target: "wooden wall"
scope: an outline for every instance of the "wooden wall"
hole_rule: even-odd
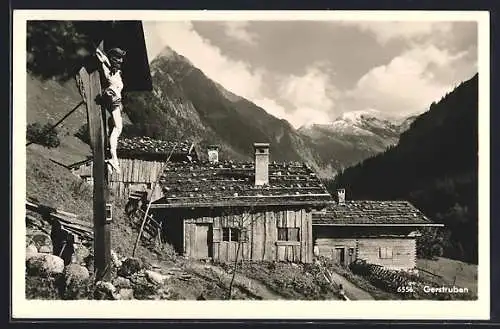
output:
[[[265,210],[260,212],[231,215],[224,215],[190,218],[184,220],[184,254],[190,257],[197,258],[205,253],[199,248],[204,248],[205,240],[199,236],[208,232],[207,245],[207,255],[215,260],[224,261],[231,261],[235,259],[238,246],[238,242],[222,241],[222,227],[236,227],[243,228],[242,238],[246,237],[240,247],[239,259],[243,258],[249,260],[260,261],[264,260],[269,261],[275,260],[307,263],[313,260],[312,237],[312,219],[311,212],[301,209],[299,210]],[[278,226],[299,228],[300,241],[278,241]]]
[[[413,238],[403,238],[399,239],[395,238],[382,238],[378,239],[358,239],[358,258],[366,260],[369,263],[381,265],[389,269],[397,269],[395,270],[404,269],[413,269],[416,265],[416,240]],[[393,255],[392,259],[381,259],[379,256],[379,247],[388,247],[393,249]]]
[[[335,248],[345,248],[345,252],[344,257],[345,261],[343,265],[349,265],[348,256],[348,248],[354,248],[355,252],[353,262],[357,257],[357,239],[335,238],[316,238],[315,243],[315,247],[316,245],[320,256],[331,258],[335,258]]]
[[[75,168],[71,169],[71,172],[76,175],[81,177],[83,176],[90,177],[88,176],[92,177],[92,162],[88,162],[88,163],[83,164],[77,168]]]
[[[145,190],[151,187],[158,178],[161,172],[163,162],[157,161],[149,161],[134,159],[119,159],[121,172],[119,176],[115,171],[111,176],[110,181],[115,194],[119,198],[127,198],[130,190]]]
[[[315,239],[315,245],[319,251],[319,255],[329,258],[335,258],[335,248],[345,248],[345,257],[346,261],[343,265],[349,265],[348,248],[355,248],[355,255],[354,259],[361,259],[365,260],[369,263],[381,265],[389,269],[401,270],[411,269],[416,266],[416,240],[412,238],[353,238],[349,239],[345,238],[323,238]],[[384,259],[380,258],[380,248],[387,247],[392,249],[392,259]]]

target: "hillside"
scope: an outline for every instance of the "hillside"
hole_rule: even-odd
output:
[[[446,256],[470,262],[477,262],[478,228],[477,206],[478,162],[478,74],[464,82],[438,102],[431,105],[428,111],[417,117],[408,130],[402,134],[397,145],[378,155],[370,158],[357,165],[347,169],[337,176],[330,186],[331,191],[341,187],[346,189],[347,197],[355,199],[408,199],[435,221],[445,223],[446,230],[441,237]]]

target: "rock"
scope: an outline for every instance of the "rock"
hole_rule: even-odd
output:
[[[74,244],[75,249],[74,252],[75,262],[80,265],[86,263],[87,256],[88,258],[90,254],[90,253],[89,249],[84,246],[80,244]]]
[[[119,298],[122,300],[129,300],[134,299],[133,293],[133,289],[127,288],[121,288],[119,292]]]
[[[49,235],[38,231],[39,232],[34,232],[31,237],[31,242],[37,246],[40,247],[46,245],[51,245],[52,243],[51,237]]]
[[[127,277],[131,275],[140,271],[142,267],[142,264],[140,260],[135,258],[127,258],[123,263],[118,272],[118,275],[125,277]]]
[[[113,281],[113,285],[118,288],[131,288],[132,285],[130,280],[126,278],[118,276]]]
[[[29,258],[26,262],[26,266],[28,275],[32,275],[49,276],[55,274],[59,274],[63,272],[64,268],[64,261],[59,257],[54,255],[38,253]]]
[[[65,279],[66,285],[68,286],[71,284],[78,284],[88,279],[90,275],[89,276],[89,271],[84,267],[80,265],[76,264],[70,264],[64,268],[63,274]]]
[[[99,300],[113,300],[118,298],[116,289],[114,285],[110,282],[104,281],[98,281],[96,284],[96,288],[95,290],[94,297]]]
[[[52,254],[52,247],[47,245],[44,245],[40,247],[39,250],[40,253],[51,254]]]
[[[152,271],[150,270],[146,270],[145,272],[147,279],[153,283],[160,285],[163,284],[165,280],[169,278],[169,276],[163,275],[157,272]]]
[[[31,244],[26,249],[26,257],[25,259],[27,260],[32,257],[39,253],[38,252],[37,247],[35,245]]]

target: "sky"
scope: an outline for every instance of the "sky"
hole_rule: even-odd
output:
[[[197,21],[144,21],[144,28],[149,60],[153,60],[167,45],[187,58],[210,78],[232,92],[253,102],[274,116],[288,120],[295,128],[314,123],[329,123],[346,112],[370,110],[380,111],[380,115],[390,118],[406,116],[426,111],[431,103],[439,100],[461,82],[470,78],[477,72],[477,23],[464,21],[341,21],[258,21]]]

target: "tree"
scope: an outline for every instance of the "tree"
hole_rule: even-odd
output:
[[[243,208],[237,208],[231,207],[223,214],[232,216],[236,215],[235,226],[229,229],[229,230],[233,229],[233,232],[238,232],[237,244],[237,248],[235,257],[232,268],[232,275],[228,290],[228,294],[227,299],[231,299],[232,297],[233,290],[235,278],[238,270],[244,261],[243,256],[240,260],[240,253],[242,253],[242,248],[249,240],[249,236],[248,232],[253,223],[257,219],[253,215],[255,211],[255,206],[251,204],[251,206]]]
[[[27,140],[32,143],[34,143],[50,148],[57,148],[60,144],[60,140],[58,136],[58,132],[55,128],[51,130],[52,126],[49,122],[42,126],[38,121],[27,126]]]

